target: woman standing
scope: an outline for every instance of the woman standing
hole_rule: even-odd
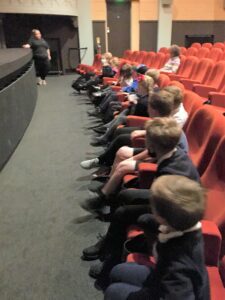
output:
[[[46,85],[46,81],[45,79],[48,72],[50,68],[50,62],[51,58],[49,45],[48,44],[42,37],[41,32],[37,29],[33,29],[32,31],[32,35],[27,44],[23,45],[23,48],[31,48],[33,52],[33,56],[35,64],[36,71],[38,75],[40,77],[38,81],[39,86],[40,85]]]

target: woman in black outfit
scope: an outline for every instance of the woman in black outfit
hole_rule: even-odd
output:
[[[27,44],[23,45],[23,48],[31,48],[33,52],[33,57],[35,64],[36,71],[38,75],[40,78],[38,82],[39,85],[46,85],[46,81],[45,79],[50,67],[50,62],[51,58],[49,46],[47,42],[42,38],[41,32],[37,29],[33,29],[32,31],[32,35]]]

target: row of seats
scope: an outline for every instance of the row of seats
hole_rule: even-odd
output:
[[[200,59],[195,56],[181,56],[181,66],[176,74],[160,74],[159,85],[161,87],[173,83],[179,85],[183,84],[184,92],[184,106],[189,115],[188,120],[184,128],[189,144],[189,153],[200,174],[202,183],[208,191],[207,198],[207,206],[204,220],[202,223],[205,242],[206,263],[209,275],[211,291],[211,299],[215,300],[220,299],[225,299],[225,258],[222,257],[225,255],[225,208],[224,204],[225,188],[225,168],[223,163],[225,150],[225,119],[219,110],[212,106],[204,105],[205,100],[219,90],[223,91],[225,72],[225,61],[216,62],[208,58],[204,58]],[[149,66],[153,67],[154,63],[160,68],[168,55],[161,52],[156,53],[152,52],[140,55],[141,51],[134,51],[126,50],[122,59],[135,64],[144,63]],[[137,174],[141,188],[149,188],[149,185],[156,169],[156,165],[147,163],[140,163]],[[146,264],[151,262],[151,258],[138,254],[132,254],[127,257],[128,261],[133,261]],[[128,116],[127,126],[138,126],[143,124],[147,119],[133,116]],[[133,139],[133,147],[138,147],[142,146],[144,141],[139,139]],[[135,175],[127,175],[123,180],[126,185]],[[129,230],[128,237],[141,232],[136,229]],[[132,54],[132,62],[129,54]],[[107,84],[107,79],[103,81]],[[150,64],[147,62],[147,56]]]
[[[211,299],[216,300],[225,298],[225,257],[222,259],[225,254],[225,208],[224,204],[225,188],[225,168],[223,163],[225,150],[225,119],[223,115],[215,109],[213,109],[208,105],[203,105],[202,98],[192,91],[184,90],[184,107],[190,115],[184,129],[189,143],[189,155],[197,168],[201,177],[201,181],[203,185],[207,190],[207,205],[203,224],[203,233],[205,240],[205,251],[207,268],[211,285]],[[137,175],[139,180],[140,188],[148,188],[153,179],[156,168],[156,164],[144,163],[139,164]],[[139,126],[144,123],[146,119],[140,117],[128,116],[128,125],[133,126]],[[143,261],[143,255],[137,254],[133,254],[128,257],[128,261],[144,262],[151,261],[151,257],[145,256]],[[131,228],[128,232],[128,238],[136,234],[140,234],[140,230],[136,228]],[[143,146],[144,140],[137,139],[133,139],[133,146],[138,147]],[[134,179],[134,175],[127,175],[123,182],[126,184],[132,179]],[[218,233],[217,228],[214,224],[218,225],[219,231]],[[221,257],[221,261],[219,264],[219,257]]]
[[[221,108],[225,111],[225,59],[217,62],[211,58],[200,58],[196,56],[187,56],[181,55],[181,63],[177,73],[175,74],[168,74],[172,80],[177,80],[183,83],[186,89],[193,90],[202,97],[204,101],[209,100],[211,104]],[[156,53],[154,52],[136,51],[126,50],[122,58],[122,63],[127,62],[134,64],[145,64],[150,68],[154,68],[158,69],[162,67],[168,59],[168,55],[161,52]],[[92,66],[81,65],[77,67],[77,72],[83,74],[87,72],[93,72],[97,73],[100,72],[101,66],[101,55],[96,55]],[[201,48],[199,52],[203,49],[209,50],[207,48]],[[216,50],[223,51],[218,48],[213,49]],[[198,49],[193,47],[192,49]]]

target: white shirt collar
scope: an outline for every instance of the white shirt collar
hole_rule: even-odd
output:
[[[168,226],[164,225],[160,225],[159,228],[160,233],[158,234],[158,238],[159,242],[164,243],[165,243],[169,240],[173,238],[180,237],[184,235],[185,233],[194,231],[199,230],[202,226],[200,221],[193,226],[183,231],[169,231],[169,230]]]
[[[174,153],[175,152],[177,151],[177,148],[174,148],[174,149],[167,153],[162,156],[161,157],[157,162],[158,165],[164,161],[165,160],[171,157]]]

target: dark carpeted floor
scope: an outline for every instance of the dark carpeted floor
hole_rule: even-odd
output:
[[[82,249],[96,241],[96,233],[105,231],[106,225],[92,218],[81,218],[88,215],[78,204],[88,196],[87,187],[90,180],[90,171],[83,171],[78,164],[85,158],[97,156],[91,153],[100,149],[89,146],[91,132],[84,128],[92,123],[86,115],[87,106],[84,96],[74,96],[70,87],[73,76],[63,76],[61,77],[49,77],[47,87],[38,87],[39,95],[36,109],[32,120],[20,144],[0,175],[0,300],[82,300],[103,299],[102,293],[97,291],[93,285],[94,281],[87,275],[90,263],[80,260]]]

